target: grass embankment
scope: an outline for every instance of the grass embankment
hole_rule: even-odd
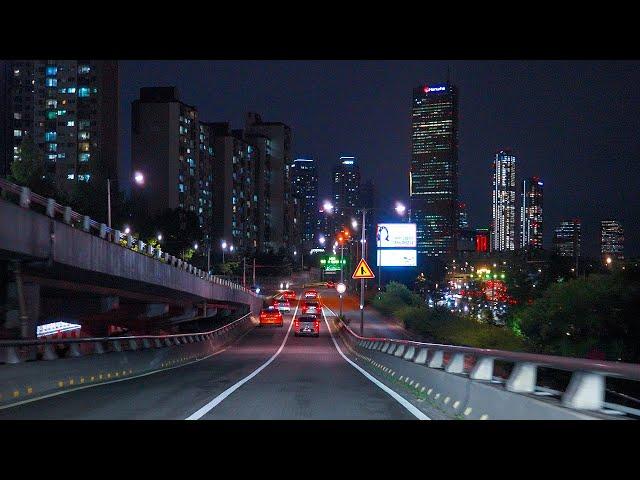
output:
[[[371,305],[385,315],[394,317],[403,322],[405,328],[410,331],[434,342],[439,343],[463,345],[482,348],[493,348],[507,350],[524,351],[528,350],[525,340],[518,336],[509,329],[488,324],[478,322],[468,317],[455,314],[443,307],[428,308],[419,296],[413,293],[404,285],[392,282],[387,286],[386,291],[372,299]]]

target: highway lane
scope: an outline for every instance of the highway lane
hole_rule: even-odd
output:
[[[322,322],[320,338],[294,336],[290,328],[293,314],[286,314],[284,328],[272,327],[256,328],[235,344],[211,358],[183,367],[138,378],[72,392],[0,411],[0,419],[186,419],[226,391],[233,390],[229,395],[200,417],[204,419],[416,419],[407,409],[346,361],[338,352],[327,329],[327,324]],[[233,391],[234,386],[243,380],[247,381]]]

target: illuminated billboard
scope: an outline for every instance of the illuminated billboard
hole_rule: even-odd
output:
[[[382,267],[413,267],[417,266],[417,253],[415,249],[392,249],[388,250],[378,250],[378,265]]]
[[[382,223],[377,225],[376,238],[378,248],[405,248],[416,247],[416,223]]]

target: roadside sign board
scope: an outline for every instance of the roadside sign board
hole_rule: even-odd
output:
[[[367,263],[363,257],[358,264],[352,276],[353,279],[371,279],[376,278],[372,270]]]

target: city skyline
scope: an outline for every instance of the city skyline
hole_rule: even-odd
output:
[[[318,162],[320,200],[331,197],[329,183],[333,165],[342,152],[353,152],[367,171],[362,180],[372,179],[378,188],[381,204],[408,199],[407,181],[410,156],[411,89],[417,84],[442,82],[450,65],[452,82],[459,87],[460,128],[459,153],[460,200],[468,205],[470,227],[489,226],[491,215],[491,161],[495,150],[512,147],[519,160],[518,181],[535,174],[545,179],[545,217],[544,244],[547,249],[552,245],[553,228],[564,218],[582,218],[584,251],[591,255],[599,255],[600,220],[611,217],[619,218],[625,227],[625,249],[631,257],[640,253],[640,230],[632,220],[640,214],[640,206],[632,200],[640,195],[640,184],[632,180],[640,175],[640,164],[634,160],[640,150],[636,133],[640,128],[640,94],[634,86],[640,82],[640,63],[631,62],[452,61],[423,61],[289,62],[241,61],[237,62],[165,61],[142,62],[122,61],[120,67],[120,126],[121,178],[129,161],[130,104],[141,86],[177,85],[186,103],[197,104],[202,114],[214,121],[229,121],[240,129],[247,111],[261,111],[267,118],[276,118],[292,126],[294,133],[292,157],[312,157]],[[328,104],[322,100],[328,96],[334,99]],[[594,90],[591,85],[607,85]]]

